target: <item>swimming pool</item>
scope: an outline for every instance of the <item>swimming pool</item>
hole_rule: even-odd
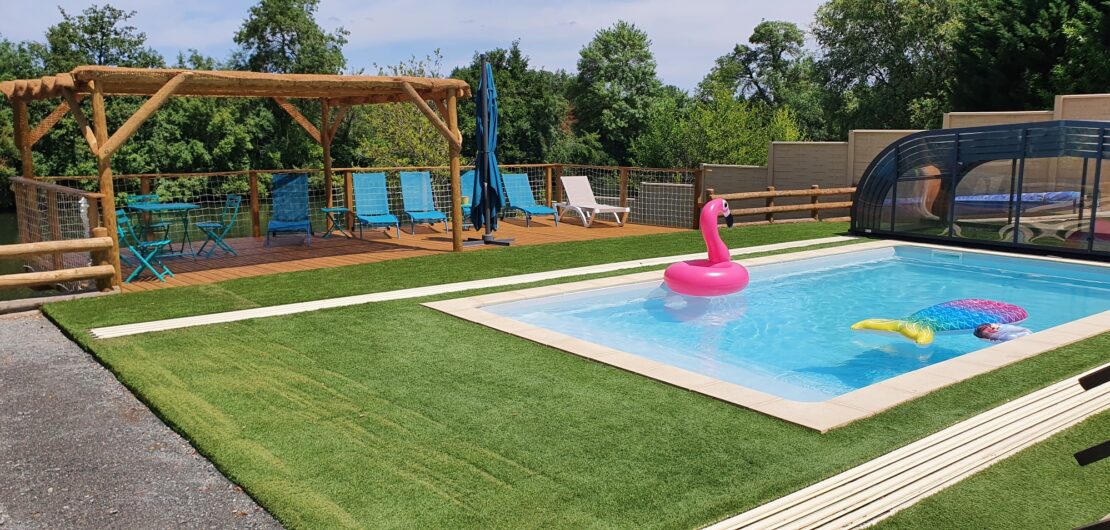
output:
[[[551,333],[546,342],[560,348],[558,339],[567,337],[606,348],[609,354],[620,352],[722,383],[753,390],[764,398],[803,404],[827,403],[917,371],[985,349],[1007,352],[1004,346],[1022,342],[1023,338],[998,347],[966,333],[938,335],[932,345],[921,348],[901,336],[850,331],[851,324],[867,318],[902,318],[922,308],[959,298],[986,298],[1025,307],[1030,317],[1020,325],[1037,332],[1110,311],[1110,267],[887,242],[863,249],[829,249],[814,256],[772,257],[774,263],[750,264],[751,283],[743,292],[713,299],[686,298],[666,291],[652,273],[613,286],[535,297],[473,306],[488,314]],[[978,357],[987,369],[997,366],[989,357]],[[702,380],[690,387],[711,385]]]

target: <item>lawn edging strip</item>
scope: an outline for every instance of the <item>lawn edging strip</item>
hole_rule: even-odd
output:
[[[477,289],[508,286],[592,274],[663,265],[686,260],[703,258],[704,253],[698,253],[619,262],[558,270],[397,290],[225,312],[89,329],[89,333],[96,339],[114,338],[159,331],[285,315],[377,302],[423,297]],[[729,252],[733,256],[738,256],[851,241],[858,238],[846,236],[833,236],[822,238],[787,242],[734,249]]]
[[[868,462],[779,499],[710,526],[706,530],[721,530],[739,528],[760,528],[832,526],[850,528],[873,524],[979,471],[1080,422],[1087,418],[1110,408],[1110,387],[1083,392],[1076,375],[985,412]],[[1084,373],[1089,373],[1110,365],[1106,364]]]

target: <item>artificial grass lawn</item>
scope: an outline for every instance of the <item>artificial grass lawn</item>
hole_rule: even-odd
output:
[[[1110,430],[1110,411],[1102,413],[977,474],[883,522],[876,527],[883,530],[934,528],[1012,529],[1017,528],[1075,528],[1101,519],[1110,512],[1110,459],[1079,467],[1072,455],[1078,451],[1105,441]]]
[[[488,264],[499,275],[586,264],[600,251],[607,261],[694,251],[700,242],[653,237],[580,253],[554,245],[440,256],[345,268],[344,274],[320,271],[236,281],[205,288],[182,288],[50,305],[45,309],[168,422],[279,519],[290,527],[644,527],[687,528],[713,522],[790,492],[914,440],[974,414],[1105,361],[1110,333],[969,380],[826,435],[454,318],[419,305],[423,301],[455,296],[389,302],[100,341],[87,339],[87,327],[126,321],[204,312],[220,304],[278,303],[350,293],[350,286],[324,283],[329,279],[383,290],[430,282],[473,279],[457,271]],[[788,239],[801,224],[730,232],[727,237],[764,243]],[[202,304],[172,299],[172,295],[200,297]]]

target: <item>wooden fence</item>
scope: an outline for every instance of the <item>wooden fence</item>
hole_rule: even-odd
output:
[[[856,192],[856,187],[826,188],[821,188],[817,185],[812,185],[810,189],[788,190],[777,190],[772,186],[768,186],[766,191],[722,194],[715,194],[713,189],[707,189],[705,195],[708,200],[720,198],[731,201],[753,200],[762,199],[766,202],[763,207],[740,208],[731,208],[731,214],[735,217],[759,215],[765,216],[763,223],[775,223],[775,213],[796,212],[810,212],[810,217],[802,219],[792,219],[791,222],[804,221],[821,221],[821,211],[826,210],[833,210],[851,208],[853,203],[851,197]],[[776,205],[775,200],[779,198],[800,198],[809,197],[811,201],[807,204],[796,204]],[[835,196],[837,195],[847,195],[851,198],[846,201],[820,202],[821,197]],[[823,220],[832,221],[843,221],[847,218],[840,217]]]
[[[31,288],[47,286],[57,283],[90,280],[96,280],[97,290],[106,291],[112,288],[116,269],[112,263],[113,248],[114,242],[104,227],[97,227],[92,230],[92,237],[84,239],[49,241],[8,245],[0,245],[0,259],[26,259],[45,255],[60,256],[66,253],[91,253],[92,263],[88,266],[23,273],[0,275],[0,289]]]

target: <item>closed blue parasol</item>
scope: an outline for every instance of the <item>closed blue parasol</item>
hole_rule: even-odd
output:
[[[475,229],[486,229],[482,240],[487,244],[507,244],[509,241],[496,241],[491,234],[497,229],[497,218],[503,206],[503,195],[500,172],[496,156],[498,118],[497,95],[490,64],[483,60],[482,71],[476,96],[476,127],[477,153],[475,159],[476,176],[472,198],[471,221]]]

